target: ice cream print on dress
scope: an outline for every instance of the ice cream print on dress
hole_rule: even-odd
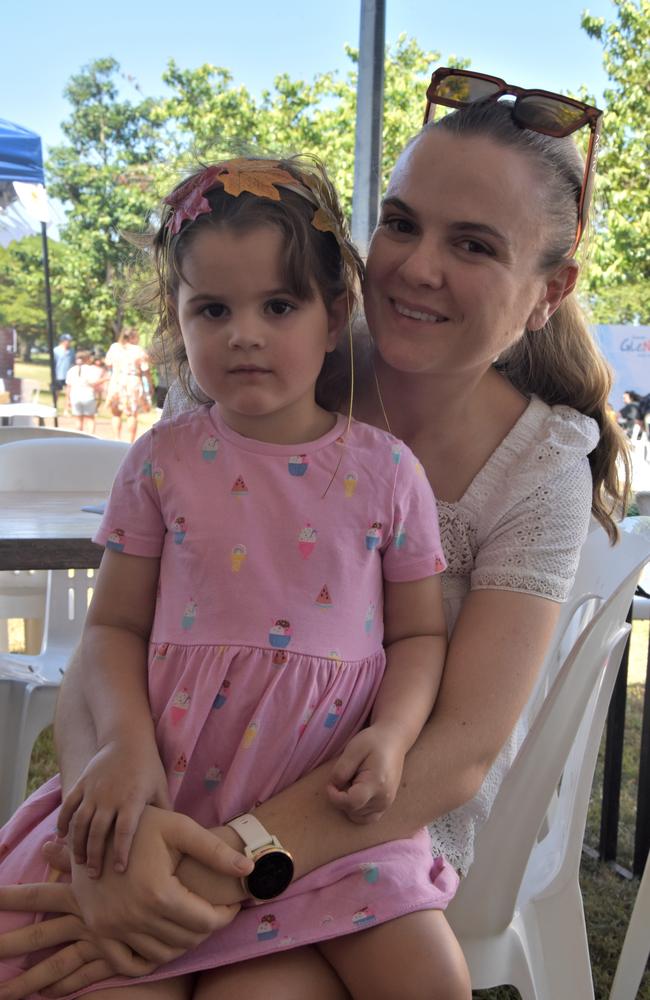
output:
[[[187,525],[185,517],[181,516],[177,516],[172,523],[172,532],[174,536],[174,540],[175,544],[181,544],[185,538]]]
[[[282,649],[287,647],[291,641],[292,629],[289,621],[285,619],[277,619],[269,632],[269,642],[272,647]]]
[[[295,477],[300,477],[304,476],[308,469],[309,459],[307,455],[302,454],[300,455],[294,455],[289,458],[288,465],[289,474]]]
[[[298,532],[298,547],[300,554],[303,559],[309,558],[313,552],[317,541],[318,533],[317,529],[313,527],[310,523],[306,523]]]
[[[382,537],[382,523],[375,520],[369,527],[365,536],[365,542],[366,548],[370,551],[375,550],[380,544]]]
[[[112,551],[121,552],[124,550],[125,538],[125,533],[123,529],[119,528],[114,528],[108,536],[106,543],[106,547]]]
[[[186,605],[183,614],[181,622],[182,627],[185,631],[191,629],[196,618],[197,612],[197,603],[191,598]]]
[[[218,452],[219,443],[217,438],[211,435],[204,440],[202,446],[202,458],[206,461],[210,462],[215,460]]]

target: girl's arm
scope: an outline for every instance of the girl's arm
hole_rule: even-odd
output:
[[[401,777],[405,756],[415,742],[433,707],[440,684],[447,645],[446,625],[439,577],[432,576],[417,581],[384,583],[384,642],[386,649],[386,670],[372,710],[370,726],[360,731],[349,743],[335,765],[328,791],[331,801],[357,823],[377,818],[394,800]]]
[[[166,779],[157,751],[147,692],[147,645],[152,622],[159,568],[159,559],[115,553],[107,549],[104,554],[86,621],[81,646],[84,667],[81,677],[82,692],[89,710],[96,739],[96,752],[65,798],[59,818],[59,833],[65,836],[70,822],[72,847],[77,863],[87,862],[89,875],[99,875],[107,835],[114,822],[115,865],[118,871],[126,867],[129,848],[144,805],[148,802],[168,807]]]

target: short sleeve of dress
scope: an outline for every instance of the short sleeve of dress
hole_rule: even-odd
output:
[[[148,557],[158,557],[161,553],[166,529],[156,486],[158,471],[153,452],[154,435],[150,430],[132,445],[118,471],[101,524],[93,540],[113,551]]]
[[[421,579],[440,573],[447,567],[440,539],[436,502],[424,470],[411,451],[401,443],[393,451],[394,459],[399,456],[395,480],[392,535],[383,553],[383,575],[386,580],[392,582],[406,582]]]
[[[592,480],[588,457],[598,440],[598,429],[595,421],[563,405],[550,408],[542,434],[499,485],[495,481],[493,499],[505,513],[493,521],[484,538],[480,539],[471,579],[471,589],[499,589],[533,594],[559,602],[566,601],[577,566],[580,550],[588,530],[592,500]]]

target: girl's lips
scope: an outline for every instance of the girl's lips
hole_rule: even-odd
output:
[[[412,305],[408,306],[405,303],[399,302],[395,299],[390,299],[391,303],[396,311],[401,315],[414,320],[431,323],[439,323],[444,322],[448,319],[441,314],[430,310],[423,310]]]

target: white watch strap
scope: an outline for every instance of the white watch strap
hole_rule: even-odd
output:
[[[241,838],[248,849],[253,852],[262,848],[270,845],[274,842],[274,838],[254,816],[250,814],[244,814],[230,821],[227,825],[233,828]]]

